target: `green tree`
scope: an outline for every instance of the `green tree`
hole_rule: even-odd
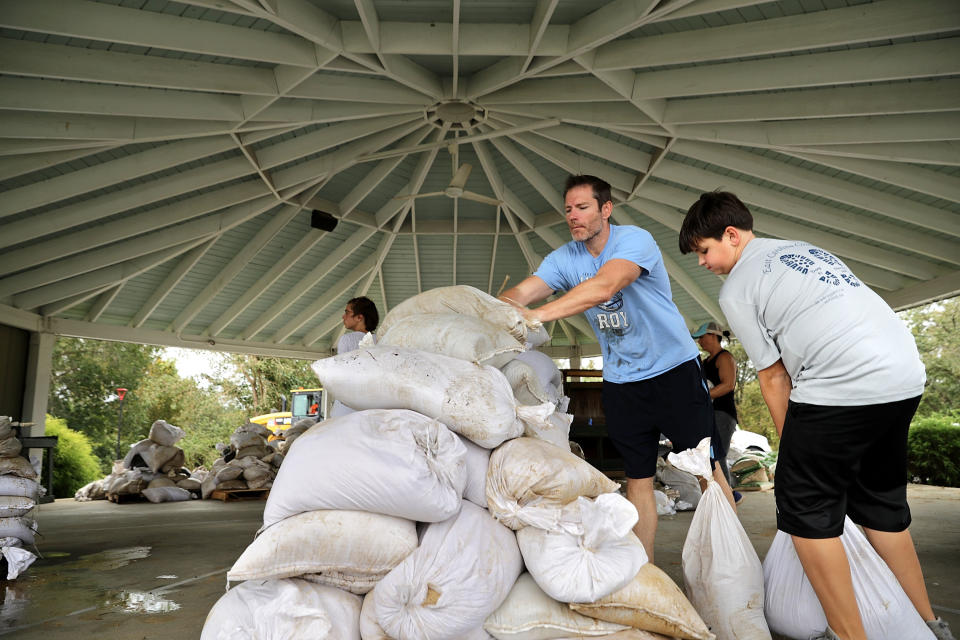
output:
[[[201,388],[194,379],[180,377],[173,362],[159,358],[150,363],[142,384],[141,400],[146,407],[145,420],[136,431],[141,439],[146,437],[153,422],[162,419],[183,429],[186,433],[185,437],[175,445],[184,450],[186,467],[192,468],[201,465],[209,467],[220,454],[215,449],[216,442],[228,442],[230,434],[247,420],[247,414],[238,404],[215,387]]]
[[[311,361],[240,354],[230,354],[225,356],[223,364],[214,374],[204,376],[211,384],[219,389],[227,397],[235,401],[252,416],[279,411],[290,401],[290,390],[298,388],[314,388],[320,386],[316,376],[309,367]]]
[[[121,452],[136,440],[140,430],[135,429],[128,432],[126,425],[140,425],[145,421],[146,406],[140,398],[141,382],[160,347],[76,338],[59,337],[55,346],[52,361],[52,374],[48,409],[50,414],[63,420],[88,438],[103,472],[108,472],[115,455],[117,435],[119,399],[115,391],[120,386],[129,390],[123,404],[123,423],[125,428],[121,434]]]
[[[102,477],[99,460],[94,456],[90,441],[85,435],[69,428],[64,420],[47,415],[45,431],[46,435],[58,437],[57,445],[53,451],[53,494],[59,498],[73,497],[77,490],[83,486]]]
[[[960,296],[951,299],[902,312],[901,317],[910,328],[915,338],[918,350],[926,368],[927,380],[923,398],[917,413],[918,417],[951,412],[960,407],[960,365]]]

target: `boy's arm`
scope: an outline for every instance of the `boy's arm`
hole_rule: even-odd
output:
[[[605,263],[594,276],[582,282],[559,298],[537,308],[523,313],[526,317],[544,322],[572,316],[611,299],[614,295],[639,277],[642,272],[641,268],[631,261],[623,259],[612,259]],[[510,291],[500,297],[508,298]],[[523,287],[524,281],[517,288]]]
[[[782,436],[782,432],[792,385],[792,381],[781,360],[777,360],[774,364],[757,372],[762,396],[767,405],[778,434]]]

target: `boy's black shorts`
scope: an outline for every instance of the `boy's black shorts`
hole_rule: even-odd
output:
[[[661,432],[670,438],[675,452],[696,447],[703,438],[712,437],[713,452],[720,450],[715,428],[713,407],[706,384],[701,372],[700,361],[696,358],[654,377],[642,381],[623,383],[603,382],[602,395],[608,435],[624,460],[626,477],[636,479],[654,477]]]
[[[917,397],[889,403],[858,406],[827,406],[789,402],[781,440],[775,477],[778,529],[799,537],[816,539],[837,537],[842,534],[845,514],[859,525],[879,531],[896,532],[905,530],[912,520],[906,498],[907,438],[909,426],[921,398]]]

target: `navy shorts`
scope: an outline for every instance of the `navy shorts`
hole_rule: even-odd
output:
[[[879,531],[900,532],[909,526],[911,518],[906,498],[907,438],[909,426],[920,400],[920,396],[906,400],[865,406],[827,406],[789,402],[781,440],[775,477],[775,489],[778,529],[798,537],[814,539],[838,537],[842,534],[845,514],[859,525]]]
[[[713,451],[720,451],[715,426],[713,405],[701,369],[698,357],[652,378],[635,382],[615,383],[604,380],[602,390],[603,403],[608,435],[624,460],[626,477],[637,479],[653,477],[656,471],[660,434],[666,435],[671,441],[675,452],[696,447],[703,438],[711,436]]]

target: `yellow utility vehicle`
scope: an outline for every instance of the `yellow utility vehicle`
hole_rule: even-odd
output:
[[[281,431],[304,418],[315,418],[318,422],[324,420],[325,403],[326,397],[323,388],[306,389],[300,388],[291,391],[290,411],[284,411],[265,414],[253,417],[249,421],[265,426],[272,432]],[[272,440],[277,439],[277,435],[272,435],[267,439]]]

